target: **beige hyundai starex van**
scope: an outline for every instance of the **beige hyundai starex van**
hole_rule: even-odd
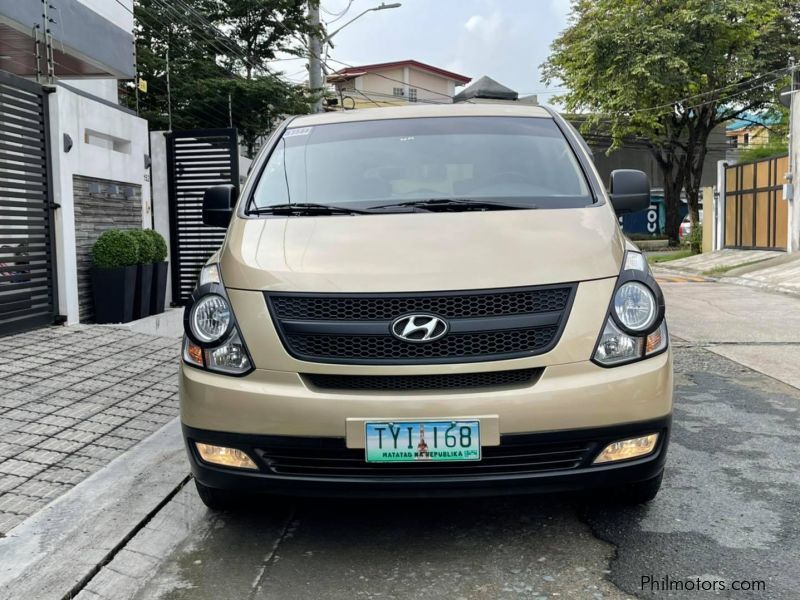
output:
[[[311,115],[287,120],[264,146],[238,199],[232,186],[211,188],[204,198],[203,219],[207,225],[229,227],[224,244],[203,269],[184,318],[186,332],[180,376],[182,426],[199,496],[211,507],[225,507],[241,492],[259,491],[277,494],[372,496],[494,494],[599,488],[629,502],[644,502],[656,496],[664,468],[672,410],[672,366],[662,294],[641,253],[621,235],[616,213],[641,209],[649,205],[649,182],[641,171],[613,171],[608,190],[601,183],[584,140],[560,116],[546,108],[495,104],[387,108]]]

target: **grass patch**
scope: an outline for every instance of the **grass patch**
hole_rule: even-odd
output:
[[[693,255],[690,249],[686,249],[684,250],[678,250],[669,252],[653,253],[647,253],[647,260],[650,265],[686,258]]]
[[[749,266],[763,262],[768,259],[758,259],[760,260],[749,261],[749,262],[725,266],[719,266],[709,270],[702,273],[703,275],[712,276],[717,276],[722,275],[734,269]]]

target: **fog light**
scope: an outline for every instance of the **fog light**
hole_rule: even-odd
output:
[[[203,461],[228,467],[257,470],[258,468],[252,459],[244,452],[238,449],[219,446],[196,442],[195,445]]]
[[[659,434],[655,433],[650,435],[622,440],[608,445],[598,456],[592,463],[597,464],[632,459],[650,454],[655,448]]]

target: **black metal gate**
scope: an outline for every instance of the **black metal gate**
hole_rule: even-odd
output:
[[[53,322],[57,305],[54,251],[54,236],[51,216],[53,208],[48,127],[48,94],[40,85],[0,70],[0,336]]]
[[[234,184],[238,194],[239,180],[238,157],[238,137],[235,129],[214,129],[208,130],[175,131],[167,134],[167,160],[169,191],[172,282],[172,302],[176,305],[185,304],[195,287],[200,269],[221,244],[225,234],[225,229],[204,226],[202,222],[202,210],[203,194],[207,188],[222,184]]]

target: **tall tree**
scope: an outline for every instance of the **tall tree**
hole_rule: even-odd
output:
[[[759,110],[776,102],[776,87],[785,80],[788,58],[799,47],[797,0],[573,0],[569,25],[551,45],[551,55],[542,67],[545,83],[560,81],[570,91],[560,98],[569,111],[587,113],[585,128],[596,130],[601,127],[610,133],[616,149],[628,135],[644,139],[663,176],[667,234],[674,243],[678,240],[680,195],[685,188],[692,222],[697,225],[701,177],[710,133],[716,127],[748,111]]]
[[[297,38],[308,31],[304,15],[304,3],[299,0],[135,0],[137,67],[149,90],[138,95],[139,111],[154,130],[169,128],[167,73],[167,58],[169,54],[169,74],[173,129],[228,127],[232,120],[251,157],[259,140],[271,130],[280,115],[308,112],[308,95],[306,87],[292,84],[270,69],[267,64],[279,52],[303,53]],[[131,92],[128,96],[128,105],[133,108],[137,104]]]

